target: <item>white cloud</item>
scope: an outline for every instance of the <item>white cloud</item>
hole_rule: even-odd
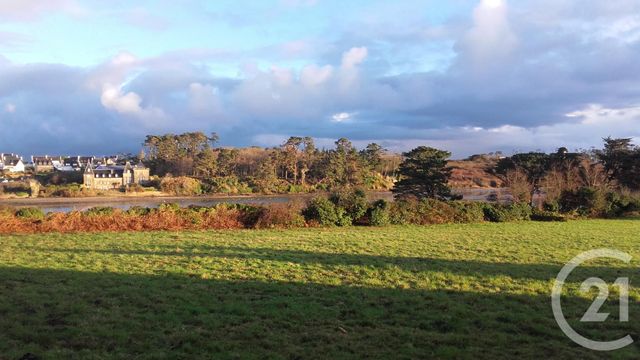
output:
[[[16,111],[16,105],[12,103],[6,103],[4,107],[4,111],[7,113],[15,113]]]
[[[333,68],[331,65],[327,65],[320,67],[316,65],[307,65],[301,70],[300,79],[301,83],[306,87],[313,87],[321,85],[329,80],[333,73]]]
[[[463,51],[467,52],[473,70],[476,75],[482,75],[490,72],[495,69],[500,68],[501,64],[506,60],[516,47],[518,43],[518,38],[512,30],[508,18],[508,8],[505,0],[482,0],[480,4],[474,9],[473,16],[473,26],[466,34],[462,41]]]
[[[142,99],[136,92],[131,92],[123,93],[121,87],[115,86],[111,84],[104,84],[101,96],[101,102],[104,107],[108,109],[117,111],[119,113],[126,115],[131,115],[152,125],[154,120],[161,120],[165,118],[164,112],[160,109],[151,106],[145,108],[141,107]]]
[[[111,65],[116,66],[125,66],[134,65],[138,62],[138,58],[134,55],[128,52],[122,52],[117,55],[111,59]]]
[[[271,70],[271,74],[275,84],[279,87],[285,87],[290,86],[293,82],[293,74],[291,70],[286,68],[276,66],[272,66]]]
[[[345,112],[340,112],[342,113],[337,113],[333,115],[332,116],[332,121],[337,122],[344,122],[352,119],[352,118],[354,114]]]
[[[342,61],[342,67],[345,69],[350,69],[355,67],[363,62],[367,58],[368,54],[368,49],[365,47],[355,47],[350,49],[350,50],[343,54]]]

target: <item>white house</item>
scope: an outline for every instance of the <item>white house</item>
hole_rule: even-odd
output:
[[[13,154],[6,154],[2,153],[0,156],[0,171],[7,171],[13,173],[25,172],[25,165],[22,159],[19,155]]]

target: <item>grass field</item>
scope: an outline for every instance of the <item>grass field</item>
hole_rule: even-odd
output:
[[[281,358],[285,359],[332,358],[639,358],[640,342],[608,354],[591,352],[571,342],[556,325],[551,311],[550,293],[554,278],[565,263],[582,251],[605,247],[626,251],[633,256],[632,264],[603,260],[588,263],[574,272],[562,303],[567,317],[578,332],[595,339],[612,340],[628,333],[640,341],[640,292],[634,288],[640,256],[640,220],[601,220],[560,223],[534,223],[451,225],[423,227],[354,228],[248,231],[0,236],[0,359],[17,359],[29,352],[43,359]],[[600,324],[577,322],[596,296],[578,292],[579,284],[589,276],[598,276],[610,282],[621,275],[631,277],[630,322],[618,322],[615,292],[602,310],[610,311],[612,319]]]

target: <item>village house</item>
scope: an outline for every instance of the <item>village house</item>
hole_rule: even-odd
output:
[[[83,180],[84,186],[91,189],[102,190],[120,189],[122,187],[134,184],[142,184],[150,180],[150,170],[141,163],[132,166],[128,161],[124,166],[110,165],[99,165],[96,167],[90,166],[86,166],[84,171]]]
[[[61,166],[63,159],[61,156],[52,156],[46,155],[44,156],[32,156],[31,158],[35,173],[42,173],[51,172],[55,169]]]
[[[25,165],[22,159],[19,155],[13,154],[6,154],[2,153],[0,156],[0,171],[4,171],[12,173],[17,173],[25,171]]]
[[[105,160],[99,159],[93,156],[73,156],[71,157],[67,157],[63,159],[61,166],[55,168],[59,171],[81,171],[87,167],[91,164],[96,164],[101,163]]]

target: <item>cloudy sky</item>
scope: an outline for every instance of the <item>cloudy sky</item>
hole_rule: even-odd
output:
[[[277,145],[290,135],[310,135],[328,147],[337,137],[347,137],[360,147],[373,140],[396,152],[424,144],[451,150],[456,157],[492,151],[552,150],[562,145],[572,149],[600,146],[602,136],[640,137],[640,0],[583,1],[579,0],[401,0],[216,0],[131,1],[65,0],[0,0],[0,151],[29,154],[137,152],[145,135],[199,130],[220,133],[223,146]]]

